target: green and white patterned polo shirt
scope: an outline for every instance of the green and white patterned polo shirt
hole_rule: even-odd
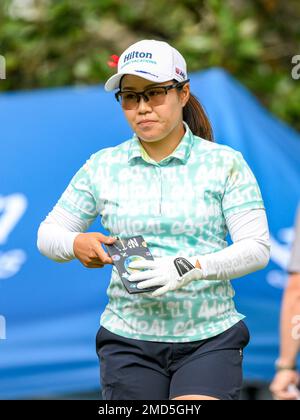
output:
[[[227,146],[214,143],[195,136],[185,122],[186,132],[178,146],[169,156],[158,162],[149,157],[136,135],[114,147],[105,148],[92,155],[75,175],[57,203],[60,207],[85,220],[93,220],[100,214],[102,224],[113,236],[126,237],[136,235],[143,235],[154,257],[169,256],[193,256],[217,252],[228,246],[225,239],[228,232],[225,217],[247,209],[265,208],[256,179],[240,153]],[[145,340],[167,342],[182,342],[204,339],[221,333],[245,317],[236,311],[233,300],[234,294],[230,281],[207,280],[195,281],[183,288],[156,298],[147,293],[129,295],[123,286],[117,271],[113,265],[108,293],[109,301],[101,317],[101,325],[115,333],[126,337]]]

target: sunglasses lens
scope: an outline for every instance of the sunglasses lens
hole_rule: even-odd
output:
[[[133,92],[124,92],[119,94],[119,100],[121,104],[124,109],[129,110],[137,108],[138,102],[138,95],[137,95]]]
[[[144,96],[140,94],[133,92],[120,92],[118,96],[123,109],[129,110],[136,109],[142,97],[145,101],[145,97],[151,106],[155,106],[163,104],[165,100],[166,92],[164,88],[155,87],[157,88],[153,88],[147,89],[143,92]]]
[[[166,90],[163,88],[162,88],[156,87],[158,88],[147,89],[149,90],[145,91],[146,94],[151,104],[151,105],[155,106],[163,104],[165,100],[166,94]]]

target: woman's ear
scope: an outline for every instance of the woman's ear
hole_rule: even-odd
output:
[[[180,97],[182,105],[182,107],[184,107],[188,101],[190,96],[190,84],[188,83],[186,83],[183,87],[180,92]]]

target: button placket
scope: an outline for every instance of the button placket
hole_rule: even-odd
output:
[[[162,176],[161,167],[159,166],[157,167],[158,171],[158,182],[159,180],[158,186],[159,190],[158,199],[158,214],[161,215],[162,213],[162,180]]]

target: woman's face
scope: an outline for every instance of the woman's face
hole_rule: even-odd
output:
[[[164,102],[160,105],[152,106],[150,101],[146,101],[141,98],[137,108],[132,110],[123,109],[124,114],[128,122],[133,130],[140,139],[149,142],[153,142],[161,140],[165,138],[182,123],[182,111],[189,97],[189,85],[187,82],[181,90],[174,89],[170,89],[164,97]],[[176,83],[172,80],[161,83],[155,83],[138,76],[130,75],[126,75],[122,77],[121,90],[128,90],[140,92],[149,87],[169,85]]]

